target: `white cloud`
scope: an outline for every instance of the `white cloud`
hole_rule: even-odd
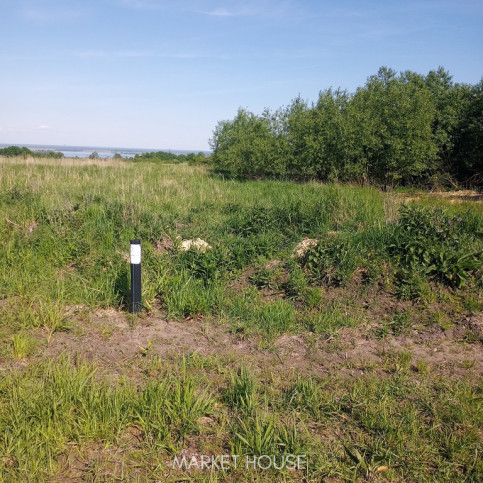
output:
[[[37,126],[37,130],[41,131],[45,131],[50,130],[50,127],[44,124]]]

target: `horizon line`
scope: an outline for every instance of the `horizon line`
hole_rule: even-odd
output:
[[[160,148],[147,148],[112,146],[81,145],[77,144],[50,144],[28,143],[0,143],[0,148],[12,146],[31,148],[61,148],[58,150],[75,150],[77,149],[66,149],[69,148],[81,148],[77,150],[102,150],[114,151],[118,150],[136,152],[168,152],[180,151],[188,153],[197,153],[201,152],[206,153],[211,153],[211,150],[195,149]]]

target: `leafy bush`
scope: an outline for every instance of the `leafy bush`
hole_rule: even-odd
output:
[[[180,253],[176,261],[179,268],[186,270],[189,274],[195,278],[200,279],[207,283],[221,276],[220,267],[220,262],[222,261],[219,253],[211,249],[204,252],[197,250],[189,250]]]
[[[134,158],[128,158],[128,160],[135,162],[139,162],[170,163],[180,163],[187,162],[191,164],[206,164],[210,162],[210,157],[207,157],[203,152],[183,154],[175,154],[170,152],[160,151],[156,151],[154,152],[147,152],[135,155]]]
[[[24,157],[53,158],[63,158],[63,153],[59,152],[51,151],[32,151],[25,147],[14,146],[10,146],[5,148],[0,149],[0,156],[15,157]]]
[[[402,269],[402,275],[412,272],[419,272],[443,282],[460,288],[466,283],[472,272],[481,267],[481,250],[473,249],[470,244],[471,240],[460,227],[462,217],[452,217],[440,210],[427,208],[422,206],[402,206],[400,210],[400,216],[394,236],[394,242],[389,247],[390,253],[394,255]]]
[[[434,275],[440,280],[449,285],[457,286],[459,288],[463,287],[466,284],[472,273],[482,267],[482,251],[465,254],[457,253],[452,253],[442,249],[435,258],[434,265]]]
[[[342,240],[336,237],[328,237],[318,242],[316,246],[309,249],[306,253],[301,262],[302,265],[313,279],[331,285],[343,285],[347,283],[357,267],[357,254],[356,247],[348,241]]]
[[[432,210],[422,206],[404,205],[400,209],[400,216],[397,228],[395,243],[389,247],[394,254],[398,256],[402,264],[410,267],[423,265],[428,266],[430,264],[434,247],[444,245],[454,247],[458,247],[460,240],[460,233],[458,229],[458,223],[461,222],[461,218],[453,219],[440,210],[434,209]]]
[[[234,119],[219,122],[210,141],[213,152],[213,163],[218,170],[238,176],[275,176],[296,179],[319,179],[325,181],[373,181],[385,186],[421,184],[444,178],[444,172],[464,180],[469,178],[475,184],[482,184],[481,153],[482,140],[481,117],[483,102],[483,82],[474,86],[453,83],[450,74],[441,68],[423,75],[408,71],[399,73],[386,67],[382,67],[352,94],[342,90],[326,90],[320,92],[317,101],[310,104],[299,96],[288,106],[272,112],[266,109],[259,115],[240,108]]]

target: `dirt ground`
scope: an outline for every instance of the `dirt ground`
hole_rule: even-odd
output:
[[[430,192],[415,196],[405,197],[405,201],[419,200],[424,197],[429,198],[442,198],[449,201],[451,204],[464,202],[469,201],[477,203],[483,203],[483,193],[472,190],[460,190],[456,191],[440,191]]]
[[[42,357],[56,358],[65,353],[96,362],[105,373],[137,379],[147,356],[171,357],[195,352],[206,356],[211,355],[262,370],[268,368],[277,369],[278,373],[291,372],[321,376],[336,372],[341,377],[357,377],[369,370],[382,371],[392,371],[396,369],[398,355],[402,352],[411,354],[411,367],[416,371],[423,367],[435,374],[461,377],[483,375],[483,313],[453,321],[451,329],[444,330],[439,326],[417,326],[398,336],[391,334],[381,338],[374,336],[374,327],[369,324],[340,329],[334,336],[324,337],[305,332],[298,335],[284,335],[268,343],[263,343],[260,338],[254,337],[244,340],[231,333],[227,325],[203,319],[195,319],[180,321],[168,321],[157,312],[134,319],[126,313],[109,309],[76,314],[72,330],[54,333],[42,351]]]

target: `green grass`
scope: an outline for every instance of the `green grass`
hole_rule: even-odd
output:
[[[42,481],[62,472],[63,455],[82,454],[100,440],[104,448],[119,448],[125,435],[134,430],[139,434],[137,444],[118,455],[126,460],[128,469],[130,458],[141,458],[146,476],[158,479],[165,471],[162,461],[170,462],[174,454],[200,440],[211,441],[212,446],[203,449],[221,454],[275,455],[308,454],[309,467],[305,475],[311,481],[332,477],[347,479],[373,477],[383,468],[386,481],[478,481],[483,474],[483,466],[478,455],[482,449],[479,433],[483,420],[481,401],[483,386],[465,381],[445,380],[410,371],[399,354],[393,358],[403,366],[384,378],[369,376],[359,380],[343,379],[333,376],[321,379],[293,376],[278,384],[269,384],[269,370],[256,375],[242,368],[238,373],[222,374],[211,364],[193,365],[185,359],[164,363],[163,375],[142,381],[141,388],[123,379],[109,382],[96,373],[94,366],[67,359],[29,367],[26,371],[8,373],[0,382],[1,476],[7,481],[29,480]],[[217,386],[205,387],[204,378],[219,380]],[[274,471],[258,475],[268,481],[274,477]],[[243,472],[229,473],[222,478],[243,477]],[[203,426],[202,419],[210,417],[210,426]]]
[[[138,237],[143,241],[145,267],[149,269],[161,263],[151,249],[162,236],[201,237],[215,247],[213,258],[219,267],[206,274],[208,279],[251,264],[260,256],[275,256],[288,249],[303,236],[315,236],[329,230],[365,221],[373,225],[382,214],[382,200],[377,191],[312,184],[297,186],[290,183],[264,182],[244,183],[222,180],[197,168],[183,166],[133,165],[126,163],[108,167],[63,165],[45,166],[41,164],[25,165],[3,163],[2,168],[1,195],[0,200],[5,215],[0,221],[0,232],[5,242],[2,246],[2,276],[0,283],[7,295],[24,294],[63,299],[68,303],[86,303],[92,306],[108,306],[122,303],[126,296],[126,268],[123,258],[131,238]],[[175,257],[167,267],[176,272],[186,265],[186,260]],[[147,279],[146,289],[156,281]]]
[[[230,384],[225,395],[225,399],[228,406],[232,409],[239,409],[247,413],[252,413],[257,406],[258,403],[257,398],[257,385],[254,377],[246,368],[242,367],[239,372],[231,376]]]
[[[388,197],[374,189],[312,183],[301,185],[286,182],[264,181],[244,182],[222,179],[200,167],[122,163],[71,163],[67,162],[23,164],[3,160],[0,186],[0,204],[4,215],[0,221],[0,234],[2,238],[0,265],[0,288],[5,296],[24,296],[66,304],[84,304],[91,307],[121,306],[127,302],[129,273],[125,258],[131,237],[141,238],[143,243],[144,283],[145,299],[149,305],[158,296],[164,297],[169,314],[191,314],[197,310],[206,314],[219,307],[218,292],[236,272],[254,266],[260,258],[288,260],[291,249],[306,236],[322,240],[303,262],[307,276],[316,282],[348,284],[356,268],[375,256],[394,265],[408,245],[388,215]],[[482,216],[480,207],[464,203],[459,210],[452,205],[448,215],[462,219],[456,233],[465,253],[481,251]],[[160,255],[156,249],[161,239],[203,238],[214,247],[205,254],[167,252]],[[448,258],[433,270],[435,277],[459,283],[461,276],[481,265],[481,257],[471,269],[454,267],[458,260]],[[288,280],[287,291],[293,295],[296,278],[294,273]],[[411,298],[415,289],[403,288],[400,294]],[[393,255],[387,251],[391,245],[398,246]],[[189,292],[191,300],[184,300],[183,292]],[[327,237],[327,232],[338,233]]]
[[[337,339],[344,330],[358,329],[369,338],[407,337],[413,327],[448,330],[454,321],[481,312],[482,287],[483,211],[480,203],[451,204],[423,198],[401,209],[402,193],[384,193],[368,187],[263,180],[247,181],[224,179],[204,167],[121,161],[0,160],[0,481],[45,481],[66,475],[76,478],[79,473],[94,480],[167,480],[194,476],[167,471],[166,462],[182,450],[206,454],[308,454],[309,468],[304,472],[261,472],[247,475],[241,471],[195,476],[201,480],[314,481],[477,481],[483,478],[481,458],[482,388],[480,378],[440,377],[433,373],[432,366],[414,357],[410,350],[385,350],[382,362],[355,379],[342,376],[335,367],[330,376],[320,378],[297,369],[249,366],[234,353],[231,357],[193,354],[175,359],[161,358],[151,350],[151,342],[141,347],[141,376],[134,379],[126,374],[99,371],[95,360],[89,365],[79,358],[48,361],[43,352],[60,331],[76,331],[73,306],[85,314],[98,308],[126,309],[129,302],[129,240],[140,237],[143,249],[143,296],[147,312],[157,307],[167,319],[208,318],[237,340],[248,339],[268,348],[286,333],[314,343],[331,341],[338,352],[346,341]],[[204,253],[177,249],[182,239],[200,237],[213,247]],[[301,260],[292,257],[293,248],[306,237],[319,241]],[[460,368],[471,370],[476,363],[467,357]],[[133,327],[143,319],[131,318]]]
[[[36,342],[28,333],[24,332],[20,332],[15,334],[11,336],[12,347],[12,351],[14,358],[18,359],[22,359],[31,354],[35,348]]]

